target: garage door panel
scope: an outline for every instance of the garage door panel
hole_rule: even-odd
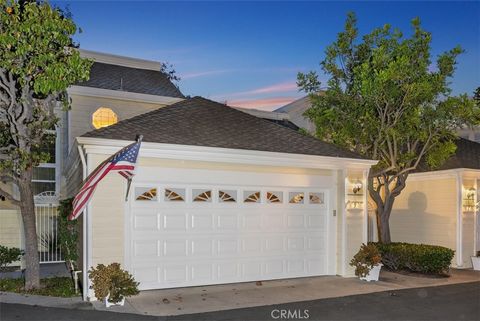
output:
[[[238,248],[238,240],[236,239],[219,239],[218,241],[217,239],[216,255],[219,256],[228,256],[237,255],[239,251]]]
[[[187,227],[187,215],[181,212],[174,212],[172,213],[162,213],[163,224],[162,228],[166,231],[186,231]]]
[[[238,220],[237,215],[233,215],[223,214],[221,215],[217,215],[217,224],[216,226],[217,230],[222,231],[229,231],[238,229]]]
[[[149,211],[142,211],[142,213],[140,213],[134,216],[134,220],[133,226],[134,230],[139,231],[158,231],[159,229],[159,217],[156,213],[154,209]]]
[[[214,276],[214,265],[209,263],[205,263],[203,264],[194,264],[190,266],[190,280],[194,282],[204,281],[205,282],[212,282],[214,279],[213,274]]]
[[[166,239],[168,240],[164,240],[161,242],[163,249],[163,256],[167,258],[183,258],[187,256],[187,240],[181,239]]]
[[[157,186],[158,195],[164,195],[164,189],[181,191],[184,198],[181,202],[160,198],[148,201],[131,202],[131,224],[129,228],[131,243],[130,247],[131,255],[130,269],[140,284],[140,289],[166,288],[188,286],[319,275],[326,274],[327,258],[327,212],[325,204],[310,204],[308,196],[313,191],[327,201],[326,192],[307,188],[303,189],[283,189],[279,187],[240,187],[236,189],[231,186],[184,186],[172,183],[169,187]],[[194,202],[194,191],[210,190],[211,200]],[[304,193],[303,203],[289,204],[290,191],[296,195]],[[233,202],[222,201],[219,197],[229,198],[218,191],[226,191],[237,201]],[[246,194],[253,201],[249,203],[243,202]],[[253,202],[259,195],[260,203]],[[250,196],[255,193],[261,193],[256,196]],[[256,184],[262,186],[260,181]]]
[[[247,255],[247,256],[252,254],[259,253],[262,251],[262,240],[263,239],[258,236],[256,236],[252,238],[247,238],[242,240],[242,250],[243,254]]]
[[[213,215],[211,214],[207,214],[199,213],[201,214],[191,213],[190,216],[191,218],[191,222],[190,229],[195,232],[210,231],[212,230],[214,225],[213,222]]]
[[[288,215],[287,220],[287,227],[290,228],[299,229],[303,229],[304,227],[304,219],[303,215]]]
[[[134,241],[133,242],[133,253],[136,258],[146,258],[157,257],[159,254],[158,241],[156,240],[136,240]]]
[[[241,264],[242,274],[242,278],[247,279],[257,279],[262,277],[262,262],[260,261],[246,261]]]
[[[209,257],[213,256],[214,252],[214,242],[213,240],[209,238],[204,238],[206,239],[194,239],[190,240],[190,250],[189,255],[191,255],[195,257],[204,256]]]

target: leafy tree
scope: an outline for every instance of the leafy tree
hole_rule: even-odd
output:
[[[64,94],[67,87],[77,82],[88,79],[91,62],[81,58],[72,39],[77,30],[75,23],[59,9],[52,8],[47,2],[0,0],[0,154],[0,175],[3,183],[15,184],[18,188],[18,197],[0,186],[0,194],[10,202],[20,207],[25,233],[26,289],[31,289],[39,286],[39,266],[34,203],[31,183],[34,167],[40,163],[48,161],[48,154],[42,152],[42,147],[48,139],[48,130],[55,127],[58,119],[54,111],[55,107],[67,107],[68,103]]]
[[[478,124],[480,120],[480,109],[466,94],[452,97],[449,80],[454,73],[457,56],[463,52],[459,46],[438,56],[434,67],[431,60],[431,34],[421,28],[419,19],[412,19],[413,34],[406,38],[398,29],[393,29],[387,24],[359,38],[355,15],[351,12],[347,17],[344,31],[339,33],[335,42],[328,46],[321,64],[322,69],[329,77],[327,89],[320,95],[320,83],[316,72],[298,73],[298,85],[311,95],[312,107],[305,113],[316,125],[316,134],[319,138],[339,145],[379,162],[369,173],[369,193],[376,206],[377,223],[380,241],[387,243],[391,242],[389,220],[395,199],[404,189],[408,175],[422,165],[432,168],[440,166],[456,149],[457,128]]]

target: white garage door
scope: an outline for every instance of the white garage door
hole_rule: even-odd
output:
[[[142,289],[154,289],[298,277],[322,275],[327,274],[328,214],[329,188],[305,186],[306,181],[312,183],[322,181],[322,177],[313,178],[303,175],[292,175],[282,174],[274,175],[274,182],[300,183],[304,186],[270,185],[272,174],[218,172],[195,170],[177,172],[184,178],[179,181],[168,180],[175,177],[175,170],[169,171],[164,169],[163,173],[144,173],[145,183],[136,178],[136,182],[132,189],[127,230],[127,265]],[[249,180],[249,185],[225,184],[225,181],[233,181],[237,176],[240,183]],[[152,180],[157,176],[168,176],[163,180]],[[192,182],[208,181],[206,183],[186,184]]]

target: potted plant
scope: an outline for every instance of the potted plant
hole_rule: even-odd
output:
[[[125,297],[133,296],[139,293],[138,288],[138,282],[136,282],[131,274],[120,268],[120,263],[113,263],[106,266],[102,264],[98,264],[96,268],[92,268],[89,272],[89,275],[92,281],[92,286],[90,287],[94,290],[96,298],[104,301],[107,308],[113,305],[124,305]]]
[[[473,256],[471,257],[473,269],[479,271],[480,269],[480,251],[477,251],[477,252],[476,256]]]
[[[384,264],[381,264],[381,255],[377,247],[372,242],[367,245],[363,243],[360,249],[351,261],[350,264],[351,266],[355,267],[355,275],[359,276],[361,280],[372,281],[378,281],[381,268]]]

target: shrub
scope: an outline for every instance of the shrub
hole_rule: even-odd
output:
[[[387,244],[377,243],[371,243],[376,245],[382,256],[382,262],[389,270],[405,270],[427,274],[433,274],[444,275],[448,273],[452,259],[454,255],[454,251],[445,247],[439,246],[421,244],[399,243],[391,243]]]
[[[22,255],[23,255],[23,251],[18,248],[13,247],[11,248],[3,246],[0,245],[0,270],[3,270],[9,264],[20,260]]]
[[[361,277],[365,277],[370,271],[373,267],[381,262],[381,255],[375,244],[369,243],[368,245],[362,244],[359,251],[355,255],[353,259],[351,260],[350,265],[355,267],[355,275]]]
[[[126,297],[135,295],[139,293],[138,288],[139,283],[134,280],[133,276],[126,271],[120,268],[120,263],[113,263],[106,266],[102,264],[98,264],[96,268],[93,268],[88,272],[92,280],[92,288],[94,289],[95,295],[98,300],[104,300],[109,295],[108,302],[116,303],[122,300],[122,297]]]

